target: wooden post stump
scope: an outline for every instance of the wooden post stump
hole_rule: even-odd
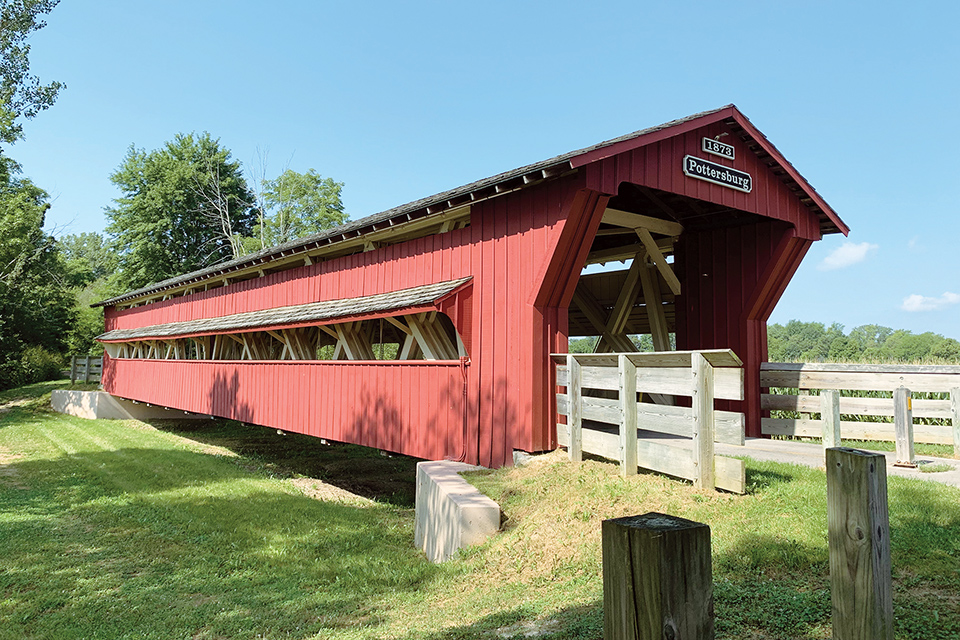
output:
[[[882,455],[844,448],[831,448],[826,451],[829,557],[831,586],[833,638],[837,640],[893,640],[893,613],[886,473],[886,458]]]
[[[642,515],[606,520],[602,524],[602,551],[604,606],[604,639],[609,640],[706,640],[714,638],[714,623],[710,526],[677,517],[652,512]]]
[[[914,458],[914,440],[913,427],[912,404],[910,390],[901,386],[894,390],[894,414],[896,449],[896,466],[915,468],[916,464]]]

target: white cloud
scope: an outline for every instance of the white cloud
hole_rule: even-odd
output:
[[[946,292],[938,297],[930,297],[914,294],[907,296],[903,301],[901,308],[906,311],[910,312],[927,311],[939,309],[946,306],[960,303],[960,294]]]
[[[845,242],[823,259],[818,266],[818,270],[833,270],[847,267],[855,264],[864,261],[869,253],[878,249],[878,245],[866,242],[858,243]]]

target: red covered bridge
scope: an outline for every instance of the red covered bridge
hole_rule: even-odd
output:
[[[650,334],[657,350],[669,349],[669,333],[675,332],[678,349],[731,348],[745,362],[746,398],[742,404],[748,435],[760,435],[760,364],[766,357],[766,321],[813,240],[848,229],[831,208],[749,120],[732,105],[651,128],[504,173],[358,220],[336,229],[158,283],[104,302],[106,323],[103,385],[108,392],[125,398],[433,459],[454,458],[493,467],[511,462],[513,450],[540,451],[556,447],[555,379],[549,353],[566,351],[568,336],[601,336],[598,351],[635,350],[628,334]],[[593,273],[586,266],[622,262],[630,267]]]

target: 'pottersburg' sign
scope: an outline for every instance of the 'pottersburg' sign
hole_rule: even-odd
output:
[[[748,193],[752,191],[752,178],[750,174],[692,156],[686,155],[683,160],[684,175]]]

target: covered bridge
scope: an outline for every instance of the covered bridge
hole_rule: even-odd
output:
[[[766,321],[809,247],[824,234],[849,232],[839,216],[735,106],[731,105],[630,134],[434,195],[325,232],[168,280],[98,303],[105,308],[103,385],[108,392],[125,398],[433,459],[459,459],[488,466],[509,464],[514,450],[541,451],[557,447],[554,373],[549,353],[566,352],[568,336],[599,336],[598,351],[635,350],[628,334],[650,334],[657,350],[670,349],[669,334],[675,332],[678,349],[731,348],[745,363],[745,400],[733,408],[745,412],[747,435],[760,435],[760,364],[766,357]],[[587,266],[615,265],[599,272]]]

